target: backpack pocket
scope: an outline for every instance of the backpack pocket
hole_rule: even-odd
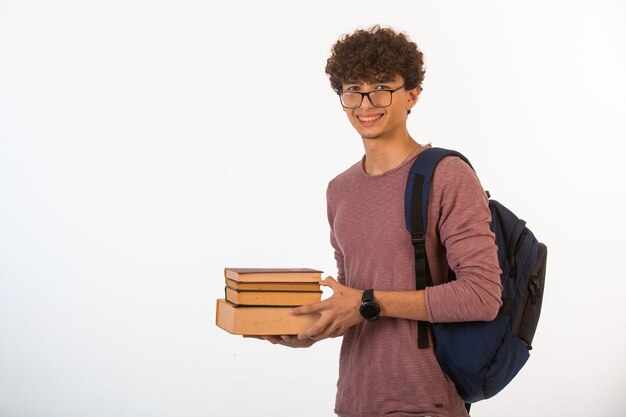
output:
[[[501,390],[513,379],[529,358],[529,351],[523,341],[511,332],[507,332],[501,344],[499,349],[494,356],[492,363],[490,363],[485,375],[483,388],[485,399],[489,398],[496,394]]]
[[[543,244],[539,242],[537,260],[532,273],[528,280],[527,289],[523,295],[522,301],[520,306],[521,310],[513,327],[513,332],[526,343],[528,350],[532,349],[532,342],[537,326],[540,314],[544,289],[547,258],[547,247]]]

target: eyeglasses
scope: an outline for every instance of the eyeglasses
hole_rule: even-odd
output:
[[[361,92],[345,92],[339,91],[337,94],[339,95],[341,103],[344,108],[353,109],[360,107],[364,97],[368,97],[369,100],[373,107],[381,108],[390,106],[392,102],[392,94],[405,86],[405,84],[393,90],[376,90],[365,93]]]

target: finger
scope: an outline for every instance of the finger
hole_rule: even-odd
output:
[[[318,312],[324,309],[327,303],[327,299],[322,301],[293,308],[289,311],[289,315],[307,314],[308,313]]]
[[[321,339],[336,337],[342,334],[341,327],[329,326],[317,337],[323,338]]]
[[[338,337],[343,336],[343,331],[339,328],[337,329],[336,329],[332,332],[331,332],[329,336],[330,338],[334,338]]]
[[[321,285],[329,287],[334,290],[336,288],[341,285],[340,283],[335,280],[332,276],[327,276],[324,280],[320,282]]]
[[[303,340],[307,338],[310,338],[317,341],[325,338],[328,336],[322,336],[327,329],[330,324],[323,320],[318,320],[317,322],[303,333],[299,334],[298,337],[299,340]]]
[[[263,338],[273,344],[279,344],[281,341],[282,343],[282,338],[279,336],[263,336]]]
[[[283,335],[281,336],[280,336],[283,341],[289,343],[294,342],[292,341],[297,340],[297,336],[291,335]]]
[[[304,338],[307,339],[307,338],[316,341],[320,341],[331,337],[331,332],[327,330],[325,330],[315,335],[307,337]]]

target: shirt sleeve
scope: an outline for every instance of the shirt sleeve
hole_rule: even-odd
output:
[[[449,267],[456,275],[457,279],[426,288],[426,300],[430,322],[488,321],[494,319],[501,305],[501,295],[502,289],[495,237],[490,228],[491,216],[486,195],[474,171],[461,159],[454,157],[448,157],[441,161],[434,174],[429,205],[429,231],[434,219],[438,229],[430,233],[437,233],[441,242],[445,249],[445,256]]]

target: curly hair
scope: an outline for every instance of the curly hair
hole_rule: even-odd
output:
[[[341,91],[343,83],[374,82],[386,82],[394,79],[396,75],[402,76],[405,82],[405,89],[412,89],[421,85],[425,74],[423,55],[416,44],[409,39],[404,33],[399,33],[390,28],[381,28],[378,24],[366,30],[360,29],[351,34],[344,34],[335,44],[332,48],[332,55],[328,58],[325,70],[330,79],[331,86],[336,91]]]

